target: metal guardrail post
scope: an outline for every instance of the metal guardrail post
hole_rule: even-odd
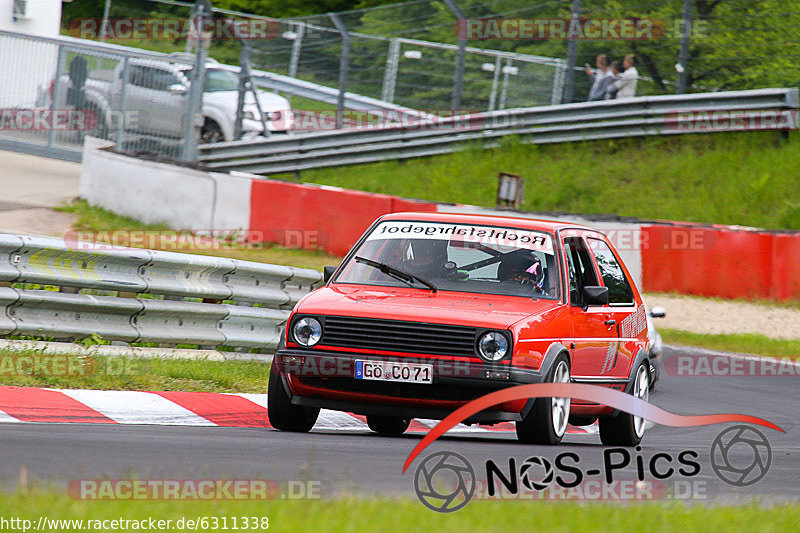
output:
[[[566,67],[564,61],[556,67],[556,73],[554,74],[553,87],[551,97],[551,105],[556,105],[560,104],[564,89],[566,73]]]
[[[305,24],[299,22],[296,26],[295,36],[293,41],[288,68],[288,76],[292,77],[296,77],[299,60],[302,48],[302,44],[305,32]]]
[[[240,69],[238,83],[238,93],[235,124],[234,127],[234,140],[240,140],[243,130],[242,124],[244,111],[243,111],[246,92],[247,82],[249,78],[249,67],[250,45],[244,40],[240,40],[241,45],[240,64]]]
[[[109,12],[111,4],[111,0],[105,0],[105,2],[102,21],[100,31],[100,41],[104,42],[106,39],[106,35],[108,27]]]
[[[504,67],[502,68],[503,72],[503,83],[501,89],[499,102],[498,109],[502,110],[505,109],[507,94],[508,87],[510,79],[510,73],[512,64],[512,60],[508,58]]]
[[[337,100],[337,110],[336,125],[337,129],[343,128],[343,118],[345,94],[348,80],[350,45],[350,37],[347,30],[336,13],[329,13],[328,15],[341,35],[342,47],[339,70],[338,85],[339,92]]]
[[[680,69],[678,73],[678,82],[676,90],[676,94],[682,94],[686,92],[687,88],[689,71],[688,69],[690,38],[692,20],[693,0],[683,0],[683,8],[680,43],[679,60]]]
[[[495,110],[496,96],[498,85],[500,72],[502,68],[502,62],[500,56],[496,56],[491,89],[488,110],[490,112]]]
[[[118,149],[122,149],[125,137],[127,102],[128,73],[129,61],[128,56],[123,57],[123,66],[121,75],[122,83],[121,82],[119,109],[121,118],[115,141]]]
[[[453,89],[451,100],[451,108],[455,114],[461,108],[461,104],[463,87],[464,67],[467,41],[466,36],[465,16],[457,5],[454,0],[444,0],[448,7],[458,19],[459,25],[459,33]]]
[[[60,93],[59,86],[62,82],[61,77],[62,77],[63,49],[63,45],[58,45],[56,57],[57,57],[57,62],[55,76],[55,83],[53,87],[53,95],[51,99],[50,108],[51,113],[54,113],[57,105],[57,100]],[[48,135],[48,147],[53,147],[55,144],[56,128],[51,128]]]
[[[572,5],[571,21],[568,35],[569,41],[568,46],[566,72],[566,79],[562,103],[572,103],[574,96],[575,72],[575,67],[578,49],[578,41],[575,32],[576,30],[575,25],[580,17],[581,5],[580,0],[573,0]]]
[[[206,9],[202,0],[197,1],[195,15],[195,29],[197,33],[197,43],[194,68],[192,70],[191,83],[187,100],[188,109],[186,114],[184,144],[183,149],[183,160],[190,163],[197,163],[197,149],[202,127],[202,104],[205,76],[205,69],[208,47],[210,43],[203,33],[204,24],[203,23],[206,16]]]
[[[386,102],[392,103],[394,99],[396,82],[398,70],[400,46],[400,42],[395,38],[390,40],[382,88],[382,94],[381,99]]]

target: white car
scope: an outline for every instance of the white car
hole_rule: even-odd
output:
[[[111,137],[116,115],[123,105],[127,112],[137,111],[135,123],[126,125],[126,133],[169,138],[180,138],[184,135],[187,103],[191,83],[192,65],[179,61],[181,54],[174,54],[175,61],[143,59],[129,59],[126,77],[128,83],[123,83],[123,61],[119,62],[112,74],[103,79],[102,71],[93,71],[90,76],[84,61],[75,63],[78,56],[70,63],[67,74],[62,75],[55,91],[56,82],[51,83],[50,98],[56,97],[56,108],[76,107],[95,111],[98,125],[93,131],[93,135],[106,138]],[[209,59],[206,68],[202,112],[204,118],[200,142],[208,143],[234,140],[239,78],[237,72],[232,68]],[[293,130],[294,120],[288,99],[274,93],[258,91],[258,100],[269,132],[281,133]],[[261,135],[264,129],[253,94],[248,91],[245,100],[242,138],[247,139]],[[82,85],[83,91],[74,90],[76,85]]]

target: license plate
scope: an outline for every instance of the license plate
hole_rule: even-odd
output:
[[[355,362],[355,379],[416,383],[427,384],[432,384],[432,365],[411,363],[357,360]]]

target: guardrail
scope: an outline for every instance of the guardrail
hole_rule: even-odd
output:
[[[294,172],[302,170],[445,154],[461,149],[468,143],[478,143],[485,148],[497,147],[502,137],[517,135],[523,143],[536,144],[639,136],[693,133],[699,129],[681,127],[678,113],[692,111],[738,111],[745,117],[767,110],[796,110],[799,106],[798,88],[790,88],[658,96],[506,110],[437,119],[435,123],[416,121],[358,129],[307,133],[284,137],[203,145],[200,149],[199,162],[209,170],[235,170],[259,174]]]
[[[256,348],[263,353],[274,351],[293,304],[322,283],[322,273],[313,270],[243,261],[225,258],[121,247],[78,251],[57,239],[0,234],[0,336],[31,336],[74,341],[94,334],[108,340],[129,343],[194,344],[204,347]]]

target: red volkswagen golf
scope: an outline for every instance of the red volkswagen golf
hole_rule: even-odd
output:
[[[396,213],[376,219],[339,266],[325,268],[326,285],[303,298],[294,309],[273,362],[269,381],[268,416],[275,429],[305,433],[313,427],[321,407],[365,415],[370,429],[391,436],[405,432],[412,418],[442,418],[470,400],[509,386],[543,382],[588,383],[611,387],[647,400],[650,380],[645,308],[627,270],[606,236],[592,228],[548,221],[488,216],[416,213]],[[466,421],[485,424],[514,420],[520,442],[552,444],[560,443],[569,422],[580,427],[598,420],[603,444],[638,445],[645,431],[644,419],[600,405],[559,398],[507,402]]]

